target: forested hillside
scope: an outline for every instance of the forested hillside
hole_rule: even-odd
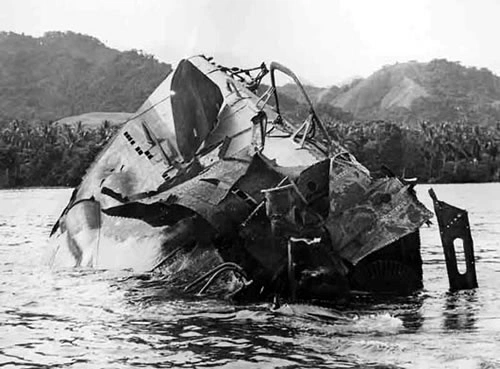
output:
[[[364,120],[375,119],[388,119],[400,122],[413,124],[425,120],[429,121],[468,122],[472,124],[493,125],[500,121],[500,78],[486,68],[464,67],[458,62],[451,62],[444,59],[437,59],[427,63],[412,62],[400,63],[385,67],[363,80],[357,80],[342,92],[336,88],[324,94],[329,98],[322,98],[318,102],[327,103],[353,113],[356,119]]]
[[[334,86],[322,89],[306,85],[306,89],[315,103],[333,106],[350,113],[358,120],[388,120],[415,125],[422,121],[446,122],[467,122],[471,124],[494,125],[500,121],[500,78],[486,68],[464,67],[458,62],[451,62],[444,59],[435,59],[428,63],[412,62],[402,63],[386,66],[364,79],[355,79],[350,83],[341,87]],[[300,101],[298,90],[294,85],[286,85],[279,90],[283,93]]]
[[[109,48],[96,38],[71,32],[49,32],[38,38],[9,32],[0,32],[0,123],[11,119],[49,121],[90,112],[134,112],[171,70],[171,66],[139,51],[122,52]],[[351,116],[358,120],[372,120],[383,119],[412,124],[425,120],[430,121],[468,122],[472,124],[492,125],[500,121],[500,78],[485,68],[465,67],[458,62],[437,59],[428,63],[410,62],[386,66],[364,79],[356,79],[347,85],[340,87],[320,88],[312,86],[305,87],[314,102],[345,120]],[[291,97],[291,105],[305,102],[294,85],[286,85],[279,88],[281,94]]]
[[[153,56],[137,51],[120,52],[106,46],[96,38],[71,32],[49,32],[38,38],[9,32],[0,32],[0,123],[13,119],[47,121],[94,111],[105,112],[134,112],[157,86],[171,71],[171,66],[156,60]]]

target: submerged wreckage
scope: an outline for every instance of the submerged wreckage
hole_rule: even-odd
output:
[[[285,298],[333,300],[353,290],[408,292],[422,287],[422,264],[420,250],[419,228],[433,216],[417,199],[411,183],[393,176],[375,179],[347,150],[329,136],[298,79],[290,70],[276,63],[249,70],[221,67],[205,56],[196,56],[182,61],[119,132],[93,163],[54,227],[51,236],[54,243],[51,264],[105,268],[132,268],[139,271],[155,271],[163,274],[165,282],[189,292],[220,293],[238,298],[263,300],[277,295]],[[310,107],[309,117],[300,125],[291,124],[281,114],[275,79],[276,72],[284,73],[294,80]],[[262,78],[270,73],[271,86],[260,97],[256,93]]]

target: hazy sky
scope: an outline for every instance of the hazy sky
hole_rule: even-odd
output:
[[[496,0],[309,0],[101,0],[0,0],[0,30],[11,31],[37,36],[51,30],[70,30],[95,36],[111,47],[122,50],[136,48],[154,55],[162,61],[175,62],[181,57],[199,53],[216,56],[219,62],[244,66],[258,65],[262,61],[277,60],[291,68],[304,79],[323,86],[341,82],[354,76],[367,76],[384,65],[411,60],[426,61],[436,58],[446,58],[469,66],[486,67],[500,75],[500,46],[497,40],[500,35],[500,1]]]

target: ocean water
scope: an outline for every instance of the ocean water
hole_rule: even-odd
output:
[[[479,289],[450,293],[437,225],[423,228],[421,233],[425,289],[408,297],[374,297],[368,301],[354,302],[340,311],[305,305],[285,305],[274,311],[268,303],[241,306],[225,301],[176,297],[168,294],[158,285],[146,287],[139,279],[128,278],[132,272],[82,269],[50,270],[41,262],[50,229],[68,200],[71,189],[0,190],[0,368],[18,367],[33,368],[340,368],[500,368],[500,184],[433,185],[440,199],[468,210],[474,240]],[[422,201],[432,209],[426,186],[419,186],[418,192]]]

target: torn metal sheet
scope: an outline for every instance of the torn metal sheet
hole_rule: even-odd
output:
[[[333,216],[339,214],[357,204],[367,191],[372,181],[368,170],[350,156],[340,155],[330,160],[329,187],[330,213]]]
[[[348,209],[340,213],[331,212],[327,222],[327,227],[331,235],[333,244],[343,258],[354,265],[368,255],[415,231],[434,215],[417,200],[415,195],[409,191],[410,187],[402,184],[397,178],[390,177],[372,181],[363,193],[360,188],[365,188],[366,182],[358,187],[352,185],[358,192],[347,191],[346,195],[351,205]]]
[[[429,189],[429,193],[433,201],[440,231],[440,235],[444,252],[450,288],[451,290],[472,289],[478,287],[475,264],[474,250],[467,211],[454,206],[438,199],[433,189]],[[461,273],[458,267],[459,262],[465,263],[465,271]],[[465,260],[458,261],[457,253],[463,253]]]

